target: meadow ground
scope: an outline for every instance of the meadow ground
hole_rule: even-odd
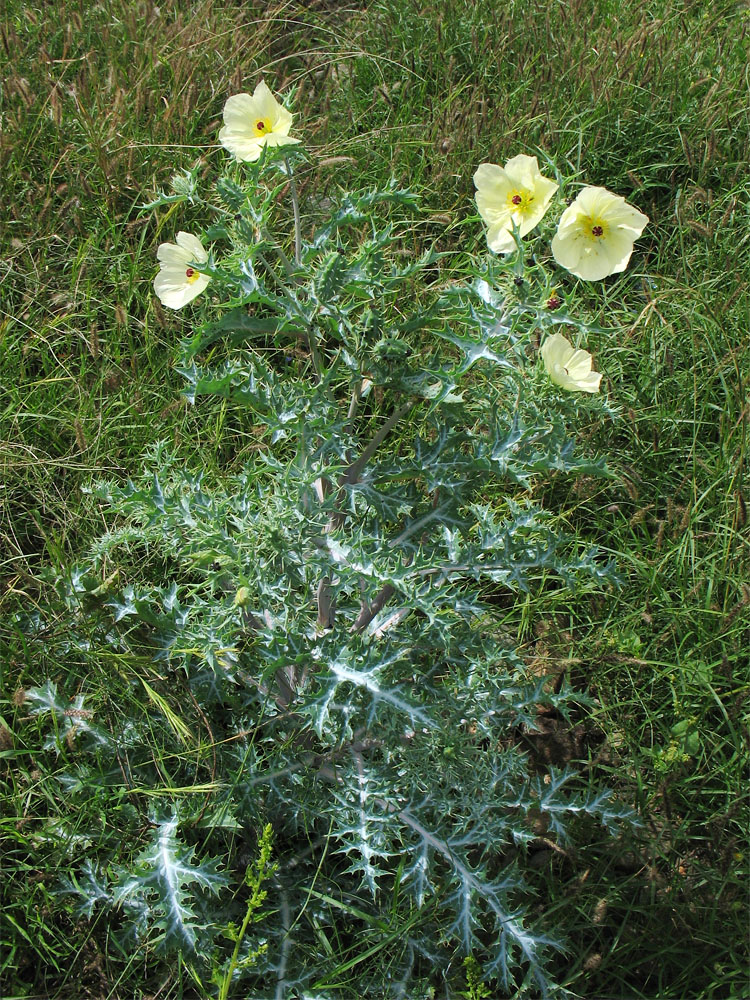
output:
[[[498,601],[498,615],[537,667],[561,668],[597,699],[582,731],[557,740],[558,761],[581,759],[639,807],[645,824],[627,855],[590,866],[562,857],[540,866],[539,896],[565,916],[572,950],[561,961],[559,979],[580,997],[738,999],[747,995],[747,717],[750,566],[746,472],[750,366],[750,100],[746,60],[750,23],[746,5],[727,2],[474,2],[391,0],[357,6],[332,3],[72,2],[47,7],[8,0],[0,17],[4,79],[0,101],[1,258],[0,263],[0,602],[2,663],[0,751],[4,786],[2,977],[6,996],[178,997],[184,995],[181,977],[137,956],[127,964],[111,957],[95,926],[71,922],[52,893],[69,862],[50,831],[65,807],[54,768],[15,692],[55,674],[55,664],[31,657],[14,615],[57,611],[43,571],[71,559],[102,525],[98,507],[81,489],[100,475],[124,479],[142,469],[149,446],[166,439],[183,459],[219,473],[246,461],[254,443],[228,405],[187,406],[173,366],[175,344],[190,325],[190,314],[166,315],[151,293],[156,246],[179,228],[170,208],[144,214],[138,208],[180,168],[209,169],[220,154],[215,140],[225,98],[265,78],[278,93],[294,86],[297,123],[318,163],[299,179],[303,205],[339,189],[396,180],[420,191],[429,210],[412,230],[415,253],[435,241],[438,248],[482,253],[483,234],[473,206],[472,174],[479,163],[544,150],[567,175],[618,191],[652,220],[626,274],[607,280],[603,300],[572,282],[563,290],[613,332],[588,345],[606,357],[605,375],[615,413],[610,423],[581,428],[585,448],[605,454],[616,475],[611,481],[557,481],[534,499],[616,557],[624,585],[614,593],[585,603],[544,588],[519,603]]]

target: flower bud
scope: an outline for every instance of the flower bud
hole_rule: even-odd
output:
[[[242,586],[237,591],[233,603],[233,607],[245,608],[250,601],[251,595],[250,588],[246,586]]]

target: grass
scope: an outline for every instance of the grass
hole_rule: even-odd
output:
[[[44,566],[68,559],[102,526],[98,509],[81,490],[96,476],[136,474],[155,441],[169,439],[183,458],[217,472],[245,459],[253,444],[229,407],[182,405],[172,347],[190,324],[189,316],[166,316],[150,292],[157,244],[191,219],[137,209],[177,169],[216,162],[215,137],[225,96],[252,88],[262,72],[275,91],[294,86],[297,120],[320,163],[299,180],[303,204],[341,186],[380,183],[392,175],[422,191],[431,210],[412,231],[415,250],[435,238],[443,249],[481,250],[482,233],[472,216],[472,173],[479,162],[542,150],[567,175],[623,193],[652,219],[628,272],[608,281],[605,307],[572,281],[563,290],[615,333],[588,344],[603,365],[618,413],[609,424],[581,427],[586,446],[606,453],[617,476],[611,483],[559,482],[537,497],[584,537],[617,554],[624,583],[616,594],[585,603],[548,590],[503,613],[532,660],[567,663],[571,678],[598,699],[579,755],[640,806],[647,825],[628,855],[540,859],[539,887],[550,908],[565,912],[573,948],[561,964],[559,977],[581,996],[738,999],[748,993],[745,950],[747,841],[746,738],[750,615],[747,459],[750,298],[748,15],[739,3],[515,2],[495,10],[464,0],[439,0],[426,10],[412,0],[345,7],[319,3],[63,3],[55,12],[10,0],[0,16],[6,73],[0,100],[3,259],[0,263],[0,558],[2,618],[56,605],[43,580]],[[6,872],[1,975],[7,996],[190,996],[186,974],[110,954],[95,924],[72,924],[51,895],[67,863],[59,845],[89,823],[67,813],[57,764],[13,693],[55,674],[56,652],[67,638],[61,626],[50,638],[47,663],[34,662],[16,629],[4,628],[0,744],[9,807],[2,822]],[[81,653],[80,674],[67,682],[105,693],[118,671]],[[352,958],[331,941],[331,976],[345,980]]]

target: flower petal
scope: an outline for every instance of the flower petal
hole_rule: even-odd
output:
[[[621,231],[614,230],[608,236],[593,244],[582,244],[582,251],[576,266],[568,269],[573,273],[585,280],[601,280],[611,274],[622,272],[626,268],[633,250],[632,234],[625,230]],[[553,245],[553,256],[555,250]]]
[[[210,276],[200,275],[198,279],[191,284],[184,281],[179,285],[172,282],[168,276],[160,271],[154,282],[154,289],[161,302],[170,309],[179,309],[194,299],[203,291],[210,281]]]
[[[285,134],[281,134],[274,132],[270,132],[264,138],[264,143],[270,147],[282,146],[299,143],[301,140],[297,138],[291,137]]]
[[[574,355],[574,350],[568,340],[561,333],[555,333],[544,341],[540,352],[547,368],[556,365],[566,366],[568,361]]]
[[[500,220],[491,224],[487,232],[487,240],[488,248],[494,252],[507,254],[513,252],[516,248],[516,244],[510,224],[510,215],[508,212],[508,223],[504,220]]]
[[[169,243],[161,243],[157,250],[157,260],[164,266],[174,265],[182,267],[186,266],[190,259],[187,255],[187,251],[175,244]]]
[[[505,171],[498,165],[490,163],[484,163],[479,165],[475,172],[473,179],[477,190],[483,190],[499,184],[504,183],[509,186],[509,182]]]
[[[219,132],[219,141],[238,160],[244,162],[254,162],[260,158],[263,141],[258,137],[251,136],[243,132],[231,131],[227,128],[222,128]]]
[[[571,379],[572,384],[568,387],[573,391],[577,390],[592,393],[597,393],[599,392],[602,375],[601,373],[593,371],[581,378]]]
[[[254,162],[259,159],[264,146],[278,146],[299,143],[299,139],[288,137],[293,118],[292,114],[278,102],[264,81],[259,81],[252,96],[248,94],[233,95],[226,100],[224,108],[224,126],[219,132],[219,141],[238,160],[244,162]],[[263,128],[258,130],[258,122],[263,122]]]
[[[578,238],[574,227],[569,226],[567,231],[562,231],[562,218],[556,234],[551,241],[551,249],[554,257],[558,264],[572,273],[577,274],[577,270],[584,251],[583,239]]]
[[[592,370],[592,357],[589,352],[579,349],[574,352],[565,365],[568,372],[574,379],[584,378]]]
[[[208,254],[199,239],[193,235],[183,231],[179,231],[176,237],[176,241],[177,245],[190,254],[189,260],[198,263],[205,263],[208,259]]]
[[[276,118],[272,125],[274,135],[275,134],[287,136],[293,120],[292,114],[285,108],[281,105],[277,105],[277,111]],[[299,142],[299,139],[294,139],[293,142]]]
[[[271,119],[272,127],[277,120],[280,106],[264,81],[260,81],[257,85],[254,92],[253,97],[256,106],[258,117]]]
[[[539,174],[538,162],[536,157],[530,156],[526,154],[518,154],[508,160],[504,166],[504,171],[511,180],[511,182],[528,183],[534,176]]]
[[[624,197],[615,194],[602,187],[586,187],[578,195],[576,202],[583,213],[591,217],[598,216],[606,220],[612,227],[627,228],[640,235],[648,222],[648,217],[637,209],[626,202]]]
[[[260,116],[260,109],[254,97],[245,93],[229,96],[225,103],[223,111],[223,119],[226,127],[231,131],[244,131],[248,129],[250,122]]]
[[[504,170],[497,165],[486,163],[479,166],[474,175],[474,183],[477,190],[475,198],[480,215],[489,226],[503,224],[505,228],[511,228],[511,214],[508,204],[508,197],[511,191],[511,183]]]

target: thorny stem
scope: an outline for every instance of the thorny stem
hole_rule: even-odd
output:
[[[354,633],[360,633],[366,628],[390,599],[396,592],[396,588],[390,584],[385,584],[374,598],[372,604],[369,605],[362,599],[360,612],[350,631]],[[400,618],[395,621],[390,621],[382,626],[384,631],[396,624]],[[404,614],[400,617],[404,617],[411,612],[411,608],[401,609]],[[407,563],[411,563],[411,557],[407,556]]]
[[[299,279],[290,261],[284,252],[283,248],[279,245],[267,231],[263,230],[261,233],[263,239],[271,245],[279,257],[287,275],[293,282],[298,283]]]
[[[363,602],[362,608],[354,624],[351,628],[351,632],[356,633],[362,632],[371,622],[395,592],[395,588],[391,585],[387,583],[380,591],[369,606]]]
[[[284,157],[290,182],[290,191],[292,202],[294,218],[295,256],[295,261],[298,266],[301,265],[301,224],[298,195],[296,186],[296,182],[291,164],[288,157]]]
[[[307,343],[311,353],[314,368],[318,383],[322,378],[323,370],[322,363],[316,340],[315,333],[304,312],[293,290],[287,286],[260,252],[256,252],[257,258],[263,265],[274,281],[294,306],[297,313],[306,329],[306,335]]]
[[[325,630],[333,627],[335,615],[335,600],[332,598],[330,588],[330,580],[328,576],[324,576],[319,583],[317,588],[316,599],[318,608],[317,623],[319,629]]]
[[[319,383],[322,379],[323,371],[322,362],[316,339],[315,333],[312,327],[308,327],[308,342],[312,357],[313,367]]]
[[[264,255],[258,250],[256,250],[256,256],[275,283],[287,296],[294,305],[298,315],[305,322],[304,314],[294,293],[286,286],[281,278],[270,264]]]
[[[374,436],[362,452],[358,459],[349,466],[342,478],[342,484],[352,484],[357,482],[367,463],[373,456],[395,425],[413,406],[413,400],[410,399],[395,410]]]
[[[362,383],[357,383],[353,390],[351,399],[347,414],[348,428],[350,433],[353,433],[353,423],[361,396],[362,387]]]
[[[365,448],[359,458],[351,464],[339,481],[340,488],[346,483],[353,483],[357,481],[367,463],[401,417],[412,407],[414,401],[410,400],[395,410]],[[324,629],[333,627],[335,615],[335,602],[330,593],[330,579],[326,576],[319,583],[316,596],[318,609],[317,623],[319,628]],[[392,587],[385,587],[369,607],[363,602],[360,614],[351,629],[352,632],[361,632],[375,616],[395,591]],[[360,393],[359,386],[354,391],[349,407],[347,418],[351,423],[354,418]],[[331,516],[325,531],[330,532],[342,523],[343,515],[339,508]],[[315,486],[322,503],[327,492],[327,481],[317,480]],[[343,489],[339,489],[339,503],[343,498]]]
[[[238,934],[234,949],[230,959],[229,966],[223,978],[218,996],[220,1000],[227,1000],[232,979],[239,960],[239,953],[242,944],[254,911],[248,906],[243,922]]]
[[[398,421],[413,406],[413,401],[409,400],[396,409],[364,449],[359,458],[351,464],[339,481],[340,488],[337,508],[343,499],[343,486],[347,483],[356,483],[368,461],[375,453]],[[330,580],[326,575],[319,583],[316,596],[318,609],[317,623],[319,628],[324,629],[333,627],[335,616],[335,602],[330,593]],[[363,599],[360,612],[350,631],[354,633],[362,632],[396,591],[392,586],[386,584],[369,607]],[[347,417],[349,421],[353,422],[361,390],[357,387],[354,391],[349,407]],[[338,508],[330,517],[326,531],[331,532],[343,522],[343,515]],[[322,502],[327,491],[325,481],[319,480],[315,484],[318,495]]]

